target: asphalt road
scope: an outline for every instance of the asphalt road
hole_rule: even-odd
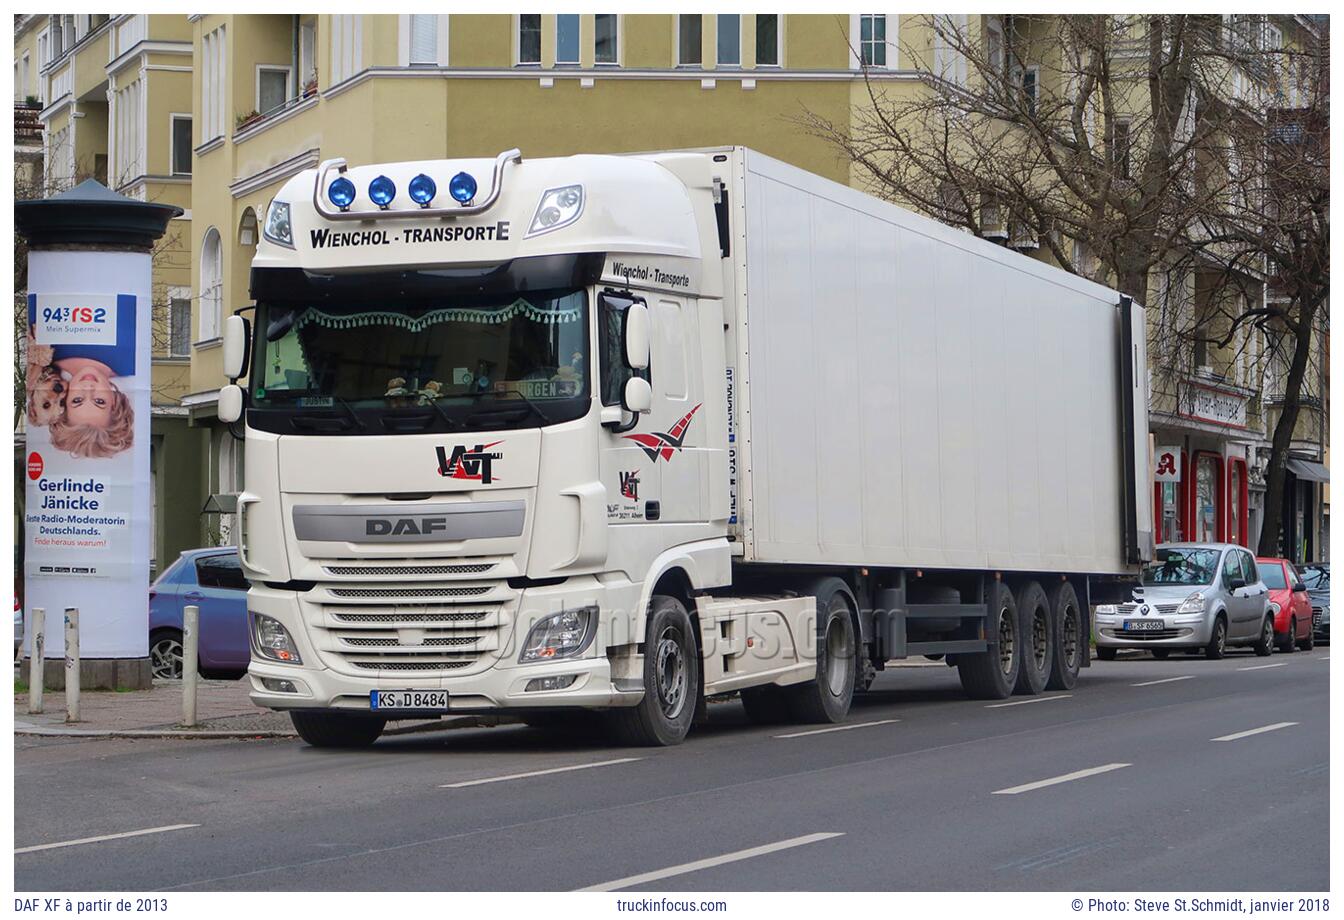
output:
[[[809,890],[1155,890],[1314,891],[1328,889],[1328,647],[1313,652],[1260,658],[1238,651],[1220,663],[1185,657],[1094,662],[1075,690],[992,705],[963,699],[954,671],[942,666],[889,669],[856,704],[844,731],[815,732],[816,726],[750,726],[736,702],[711,706],[712,722],[675,749],[627,749],[521,726],[449,731],[384,739],[367,752],[325,751],[286,741],[95,741],[16,739],[15,880],[16,890],[568,890],[592,887],[658,891]]]

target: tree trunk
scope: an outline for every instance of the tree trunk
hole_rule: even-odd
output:
[[[1282,517],[1286,477],[1286,462],[1299,414],[1301,391],[1310,356],[1317,307],[1304,302],[1299,313],[1298,328],[1292,360],[1286,382],[1282,409],[1274,430],[1266,473],[1266,497],[1258,550],[1260,556],[1290,556],[1292,547],[1284,545],[1281,551],[1279,544],[1283,522]]]

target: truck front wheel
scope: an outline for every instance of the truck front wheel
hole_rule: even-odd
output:
[[[654,596],[649,610],[643,661],[644,698],[635,707],[611,711],[611,723],[614,733],[624,743],[635,746],[667,746],[680,743],[687,735],[696,711],[699,682],[699,655],[690,618],[683,604],[673,596]]]
[[[838,722],[845,718],[850,708],[857,678],[857,644],[853,616],[845,593],[841,590],[842,582],[833,580],[823,585],[817,593],[819,628],[817,655],[817,676],[815,680],[783,688],[790,714],[796,721],[815,723]]]
[[[385,720],[370,716],[332,712],[305,712],[295,711],[290,713],[290,718],[300,738],[308,744],[315,747],[350,748],[368,747],[374,743],[381,734],[386,724]]]
[[[988,652],[959,655],[957,667],[964,691],[971,699],[1005,699],[1012,693],[1018,678],[1020,659],[1017,649],[1020,633],[1016,600],[1008,586],[998,580],[991,584],[987,604],[985,635],[990,647]]]

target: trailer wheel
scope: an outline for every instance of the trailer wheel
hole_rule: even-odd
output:
[[[1055,645],[1047,690],[1072,690],[1076,685],[1083,656],[1087,649],[1087,641],[1080,608],[1075,590],[1069,581],[1060,581],[1047,593],[1053,626]]]
[[[817,679],[783,688],[790,715],[797,721],[815,723],[839,722],[847,715],[852,701],[857,675],[858,645],[853,615],[842,582],[837,579],[828,579],[816,589],[818,618]]]
[[[1008,586],[1001,582],[993,582],[989,592],[985,630],[991,648],[987,652],[959,655],[957,667],[964,691],[972,699],[1004,699],[1011,694],[1017,681],[1019,666],[1017,647],[1019,625],[1016,601]]]
[[[1037,581],[1032,580],[1019,585],[1018,591],[1019,635],[1020,639],[1017,644],[1020,662],[1014,692],[1021,695],[1036,695],[1044,689],[1051,675],[1055,650],[1055,638],[1050,609],[1045,592]]]
[[[789,708],[782,688],[775,686],[762,686],[744,689],[740,693],[743,708],[749,721],[757,725],[776,725],[787,721],[789,716]]]
[[[700,661],[690,618],[682,602],[672,596],[653,596],[648,616],[643,660],[644,697],[637,706],[610,711],[610,724],[619,741],[632,746],[669,746],[682,742],[689,731],[697,706]]]
[[[335,712],[313,712],[291,711],[290,718],[301,739],[313,747],[346,748],[359,748],[371,746],[382,733],[386,724],[384,719],[365,715]]]

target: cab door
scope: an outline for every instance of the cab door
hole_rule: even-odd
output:
[[[628,291],[606,290],[599,293],[597,322],[599,367],[598,394],[604,408],[604,419],[611,416],[615,421],[604,421],[600,466],[601,478],[607,494],[607,521],[612,524],[644,523],[661,519],[661,478],[660,453],[651,449],[653,445],[639,436],[648,433],[648,413],[635,417],[622,409],[622,391],[630,377],[642,377],[652,382],[653,360],[651,354],[650,369],[634,370],[626,361],[624,340],[628,310],[636,304],[647,306],[645,298]]]

